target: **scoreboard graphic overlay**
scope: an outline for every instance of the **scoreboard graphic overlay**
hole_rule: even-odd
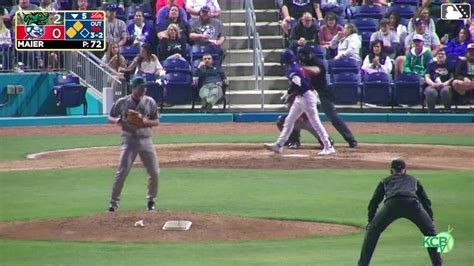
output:
[[[79,50],[86,51],[104,51],[106,46],[106,34],[105,11],[17,11],[16,15],[15,38],[15,50],[24,51],[75,51]]]

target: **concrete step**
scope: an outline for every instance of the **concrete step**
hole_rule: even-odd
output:
[[[253,0],[254,8],[257,9],[274,9],[276,8],[275,1],[271,0]],[[226,0],[229,1],[231,0]]]
[[[233,91],[256,90],[255,76],[233,76],[228,77],[229,85],[229,91]],[[288,90],[288,82],[286,77],[280,76],[264,76],[263,89],[266,90]]]
[[[225,64],[242,63],[246,63],[253,62],[253,54],[254,50],[244,49],[246,50],[230,50],[228,51],[223,63]],[[280,58],[280,53],[281,53],[283,49],[263,49],[264,62],[279,62]]]
[[[221,9],[222,10],[241,9],[245,8],[244,7],[244,0],[219,0],[219,5]],[[274,6],[273,8],[275,8]]]
[[[244,9],[244,6],[245,0],[219,0],[219,4],[222,10],[239,9]],[[276,8],[275,1],[271,0],[253,0],[254,8],[257,9],[274,9]]]
[[[249,49],[248,46],[248,37],[244,35],[242,36],[227,36],[225,41],[224,46],[227,49]],[[262,49],[282,49],[284,44],[283,41],[283,37],[279,35],[276,35],[272,36],[260,36],[261,43],[262,47]],[[253,38],[251,38],[251,45],[250,43],[252,49],[253,46]]]
[[[254,74],[254,70],[252,61],[249,63],[243,63],[223,64],[222,66],[227,76],[249,76]],[[264,72],[265,76],[280,76],[284,74],[282,66],[278,63],[273,63],[269,62],[271,63],[264,63]]]
[[[229,91],[226,96],[228,101],[231,105],[234,104],[257,104],[257,105],[262,103],[262,95],[261,91],[253,90],[247,90],[243,91]],[[285,91],[283,90],[264,90],[263,100],[264,104],[280,104],[282,103],[281,99],[280,99]]]
[[[256,25],[256,29],[260,36],[281,35],[280,31],[280,27],[278,22],[257,22]],[[246,36],[246,26],[245,22],[232,22],[230,23],[225,23],[224,26],[225,30],[225,34],[228,36]]]
[[[220,20],[224,23],[235,22],[245,22],[245,10],[226,10],[221,12]],[[264,21],[273,22],[278,21],[279,17],[278,18],[278,13],[276,9],[272,10],[255,10],[256,16],[257,21]]]

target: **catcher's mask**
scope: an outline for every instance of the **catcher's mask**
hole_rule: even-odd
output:
[[[304,47],[299,47],[297,51],[298,57],[299,60],[303,62],[307,62],[313,59],[314,57],[314,52],[312,47],[310,46],[302,46]]]
[[[296,56],[292,50],[288,49],[287,49],[281,53],[280,58],[280,64],[285,65],[289,65],[296,61]]]

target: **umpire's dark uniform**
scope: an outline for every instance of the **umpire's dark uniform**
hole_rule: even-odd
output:
[[[348,127],[344,120],[339,116],[336,110],[335,106],[333,102],[333,96],[330,90],[327,88],[326,71],[323,61],[316,57],[315,57],[311,47],[306,46],[298,50],[298,56],[303,66],[316,66],[321,69],[321,74],[311,77],[311,83],[314,89],[318,92],[320,101],[321,103],[320,107],[327,117],[331,122],[334,127],[343,137],[348,143],[350,148],[354,148],[357,146],[357,142],[354,137],[351,131]]]
[[[365,238],[363,244],[358,265],[361,266],[369,265],[373,253],[380,235],[391,223],[400,218],[406,218],[416,224],[424,236],[435,236],[436,234],[433,222],[433,213],[431,207],[431,203],[427,196],[421,183],[414,177],[406,174],[405,165],[404,160],[393,160],[391,166],[391,171],[392,175],[382,180],[377,187],[371,200],[368,207],[368,224]],[[428,248],[428,252],[433,265],[440,266],[442,262],[440,255],[435,248]],[[377,212],[378,205],[385,198],[384,205],[381,210]]]

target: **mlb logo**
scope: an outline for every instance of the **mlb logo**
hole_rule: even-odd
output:
[[[471,5],[467,3],[463,3],[459,4],[442,4],[441,7],[441,19],[446,20],[451,20],[470,19],[471,17]]]

